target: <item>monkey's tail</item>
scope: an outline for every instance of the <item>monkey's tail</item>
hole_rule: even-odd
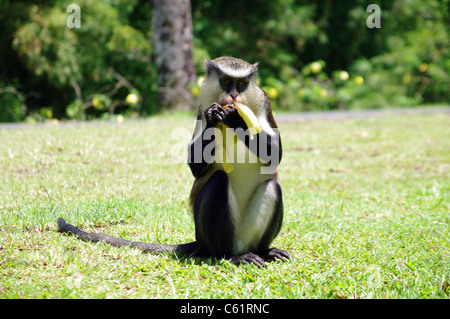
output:
[[[63,218],[58,218],[57,222],[59,228],[59,232],[72,234],[84,241],[91,242],[104,242],[117,247],[126,246],[140,249],[145,252],[158,253],[162,253],[166,252],[187,255],[197,255],[199,250],[199,245],[195,242],[184,244],[173,245],[155,244],[127,240],[111,236],[101,233],[87,233],[70,224],[66,223]]]

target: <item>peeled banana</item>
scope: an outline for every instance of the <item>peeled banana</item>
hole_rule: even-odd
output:
[[[216,145],[219,156],[224,168],[225,172],[228,173],[233,170],[233,166],[229,161],[227,149],[234,147],[235,141],[235,137],[231,138],[227,138],[227,132],[231,131],[226,129],[230,126],[220,123],[218,127],[222,134],[222,139],[216,137]],[[253,139],[253,136],[261,132],[262,128],[257,118],[251,109],[247,106],[243,104],[239,103],[235,103],[234,106],[237,110],[239,114],[246,124],[250,134],[250,138]],[[228,107],[226,104],[223,108],[224,109]],[[231,140],[234,143],[230,143]]]
[[[215,137],[216,145],[216,150],[220,159],[220,161],[222,164],[225,172],[228,173],[232,171],[234,166],[230,163],[229,158],[227,151],[227,149],[229,150],[235,145],[228,145],[227,147],[227,133],[229,126],[226,125],[222,123],[217,126],[221,133],[221,136],[217,136],[217,132],[216,135],[216,139]],[[234,136],[233,139],[234,141]]]
[[[252,140],[253,136],[254,135],[259,133],[263,130],[258,120],[253,112],[249,107],[245,105],[240,103],[236,103],[235,106],[239,114],[245,122],[249,130],[250,136]]]

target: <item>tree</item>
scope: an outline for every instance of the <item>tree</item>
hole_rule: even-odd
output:
[[[152,22],[154,35],[153,40],[155,58],[155,62],[158,74],[158,101],[160,108],[174,110],[191,110],[195,108],[194,101],[189,88],[189,82],[196,82],[196,70],[193,62],[192,45],[192,30],[191,9],[189,0],[153,0]]]

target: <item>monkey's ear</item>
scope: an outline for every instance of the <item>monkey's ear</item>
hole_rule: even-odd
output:
[[[258,68],[259,62],[255,62],[252,66],[254,67],[254,72],[252,72],[256,75],[258,75]]]
[[[205,72],[206,72],[208,76],[215,67],[212,61],[207,59],[206,59],[202,60],[202,61],[204,68]]]

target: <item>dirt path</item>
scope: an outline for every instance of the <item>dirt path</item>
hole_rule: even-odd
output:
[[[313,112],[289,113],[285,113],[275,114],[276,121],[280,123],[285,122],[289,122],[319,120],[338,120],[350,118],[383,117],[393,115],[414,115],[429,114],[442,113],[450,116],[450,105],[445,106],[437,106],[423,107],[403,108],[381,109],[359,110],[344,110]]]

